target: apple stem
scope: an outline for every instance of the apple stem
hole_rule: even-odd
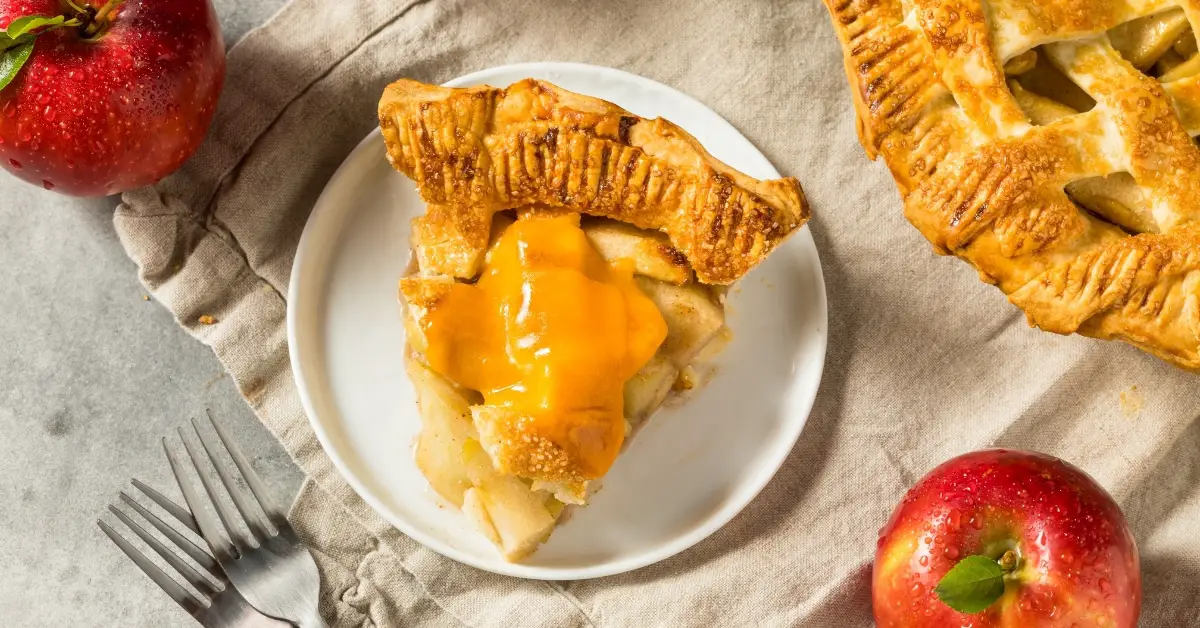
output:
[[[72,0],[66,0],[67,3],[76,14],[86,13],[86,11]]]
[[[121,0],[108,0],[95,14],[85,29],[85,37],[93,37],[97,35],[107,23],[109,14],[120,4]]]
[[[1015,550],[1009,549],[999,558],[998,562],[1001,569],[1005,574],[1011,573],[1017,567],[1017,556]]]

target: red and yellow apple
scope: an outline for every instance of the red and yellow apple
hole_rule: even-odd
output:
[[[1105,490],[1081,470],[1051,456],[1023,451],[985,450],[954,458],[932,470],[909,491],[880,532],[873,573],[873,610],[879,628],[919,627],[1024,628],[1135,628],[1140,609],[1141,591],[1138,551],[1122,512]],[[962,599],[969,599],[965,613],[950,606],[950,602],[963,609]]]
[[[20,17],[40,16],[57,20],[23,35],[20,40],[33,42],[19,70],[0,92],[0,167],[29,182],[64,193],[89,196],[105,195],[153,183],[178,168],[200,144],[212,119],[224,78],[225,58],[219,25],[209,0],[0,0],[0,28],[6,28]],[[0,58],[0,73],[8,60]]]

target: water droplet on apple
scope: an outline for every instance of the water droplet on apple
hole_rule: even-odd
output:
[[[20,169],[22,168],[22,164],[18,161],[15,159],[11,159],[10,157],[9,162],[12,167],[16,169]]]
[[[15,116],[16,112],[16,108],[11,100],[6,102],[2,110],[3,115],[10,118]]]
[[[52,107],[48,105],[43,112],[43,117],[45,121],[49,122],[53,122],[56,118],[56,113]]]
[[[69,169],[74,169],[76,165],[74,160],[72,159],[67,159],[65,163]]]
[[[910,591],[913,596],[922,596],[924,588],[920,582],[915,582],[912,586]]]
[[[948,523],[951,530],[956,531],[961,527],[961,513],[956,510],[952,510],[949,514],[948,519]]]
[[[919,564],[923,567],[924,567],[928,566],[929,562],[929,556],[927,555],[922,555],[919,559]]]
[[[42,179],[42,186],[47,190],[53,190],[55,186],[51,181],[47,179]]]
[[[67,74],[67,78],[71,80],[74,80],[78,78],[78,73],[74,70],[69,70]]]
[[[21,127],[18,132],[18,137],[21,142],[30,142],[32,138],[32,135],[28,128]]]
[[[946,548],[943,553],[946,558],[950,560],[956,560],[959,556],[959,550],[955,547],[951,546]]]

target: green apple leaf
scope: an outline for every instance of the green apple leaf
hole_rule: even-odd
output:
[[[8,50],[33,40],[35,37],[51,30],[78,23],[77,19],[68,22],[64,16],[23,16],[12,21],[6,29],[0,29],[0,52]]]
[[[63,24],[65,20],[65,16],[59,15],[57,16],[26,16],[20,17],[12,21],[8,26],[5,31],[10,39],[15,40],[21,36],[35,29],[46,27],[55,27]]]
[[[965,558],[956,564],[940,581],[934,591],[941,601],[958,612],[970,614],[982,612],[1002,596],[1005,589],[1003,571],[997,561],[983,556],[973,555]]]
[[[78,24],[77,20],[67,20],[63,15],[51,16],[35,16],[16,17],[5,29],[0,30],[0,90],[4,89],[16,76],[31,54],[34,40],[40,34],[66,26]]]
[[[34,42],[30,40],[0,52],[0,90],[6,88],[16,76],[31,54]]]
[[[34,35],[25,34],[18,38],[13,38],[9,36],[2,30],[0,30],[0,52],[2,52],[19,45],[33,40]]]

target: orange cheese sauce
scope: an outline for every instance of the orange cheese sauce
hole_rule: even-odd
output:
[[[667,336],[666,323],[654,303],[640,291],[633,279],[633,263],[625,260],[610,265],[592,246],[579,224],[579,215],[524,216],[507,228],[487,255],[480,278],[475,284],[456,283],[423,320],[428,362],[436,370],[465,386],[482,392],[486,404],[509,407],[530,418],[530,428],[565,451],[586,479],[598,478],[610,468],[624,440],[623,386],[654,354]]]

